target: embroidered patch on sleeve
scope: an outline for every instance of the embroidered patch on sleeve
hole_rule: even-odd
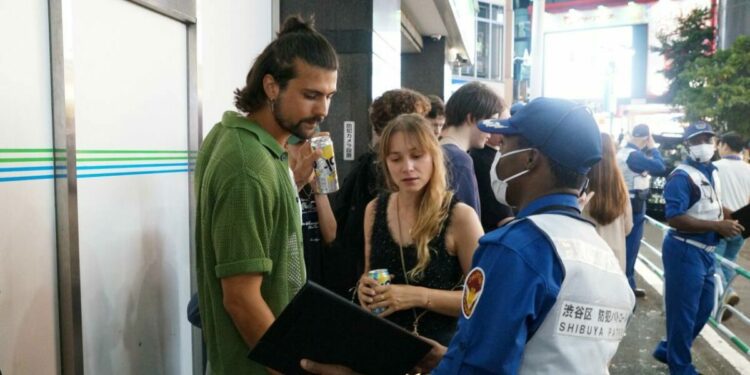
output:
[[[470,318],[474,310],[474,309],[480,298],[482,293],[485,280],[485,275],[483,269],[476,267],[467,274],[463,292],[462,305],[462,311],[463,315],[466,319]]]

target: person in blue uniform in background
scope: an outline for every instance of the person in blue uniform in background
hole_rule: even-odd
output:
[[[660,153],[657,149],[649,128],[647,124],[639,124],[633,128],[630,139],[627,145],[618,151],[617,160],[629,192],[632,210],[633,226],[631,231],[626,238],[626,275],[636,297],[645,297],[645,290],[636,287],[634,272],[634,268],[643,235],[643,228],[646,212],[646,203],[648,199],[651,175],[659,176],[665,174],[665,165]]]
[[[711,161],[715,151],[713,140],[714,133],[710,125],[704,122],[695,122],[685,129],[683,138],[689,150],[689,156],[685,162],[677,167],[669,177],[664,189],[665,215],[671,229],[665,237],[662,246],[662,256],[664,267],[666,315],[666,340],[660,341],[652,355],[661,362],[668,364],[671,374],[697,374],[696,370],[692,364],[690,350],[693,342],[707,321],[714,304],[714,280],[715,258],[713,253],[720,237],[732,237],[742,232],[743,228],[736,220],[725,220],[729,213],[722,205],[719,198],[720,187],[718,174]]]
[[[495,197],[502,203],[518,207],[516,219],[481,238],[465,283],[458,329],[448,348],[436,345],[418,367],[418,371],[436,374],[605,374],[623,335],[636,300],[612,251],[596,232],[593,224],[582,218],[578,202],[578,197],[589,170],[601,157],[601,141],[597,125],[588,108],[563,99],[539,98],[532,101],[507,120],[486,120],[485,128],[504,135],[500,150],[502,154],[493,165],[492,185]],[[300,364],[310,372],[324,374],[348,374],[340,366],[320,364],[304,360]]]

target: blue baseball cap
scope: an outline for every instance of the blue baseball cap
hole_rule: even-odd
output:
[[[637,124],[632,130],[631,135],[634,137],[646,137],[650,135],[650,130],[647,124]]]
[[[496,119],[491,119],[480,122],[479,129],[484,132],[508,135],[518,135],[522,136],[548,157],[564,167],[581,174],[586,174],[602,157],[601,135],[598,126],[589,109],[585,106],[563,99],[540,97],[525,105],[509,118],[504,120]]]
[[[526,105],[522,102],[516,102],[510,107],[509,111],[511,116],[515,114],[519,110],[525,106]]]
[[[700,134],[705,134],[716,135],[711,126],[711,125],[706,122],[702,121],[692,122],[687,128],[684,129],[683,135],[683,139],[687,140],[691,138]]]

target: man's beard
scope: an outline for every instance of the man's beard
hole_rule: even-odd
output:
[[[321,122],[323,121],[324,117],[310,117],[302,119],[296,123],[288,120],[282,115],[282,101],[280,96],[273,107],[273,116],[276,121],[281,127],[300,139],[310,139],[313,135]],[[303,128],[304,123],[314,123],[315,127],[307,134]]]

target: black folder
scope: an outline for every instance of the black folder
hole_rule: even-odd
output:
[[[742,238],[748,238],[750,235],[750,204],[745,206],[732,213],[731,215],[734,220],[738,220],[741,225],[745,228],[742,234]]]
[[[305,358],[324,363],[331,363],[344,365],[364,374],[405,374],[415,366],[431,349],[432,345],[391,322],[378,317],[315,283],[308,281],[282,312],[248,355],[250,359],[286,374],[307,374],[299,366],[300,360]]]

